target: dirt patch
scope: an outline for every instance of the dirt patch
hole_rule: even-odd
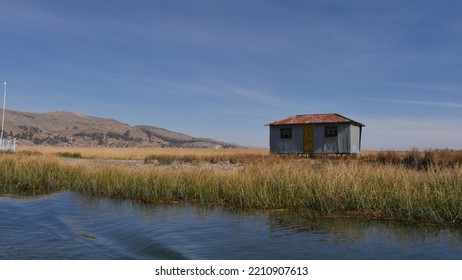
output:
[[[60,162],[71,165],[78,166],[85,166],[98,168],[101,167],[116,166],[129,167],[135,169],[139,169],[144,166],[143,161],[137,160],[127,160],[105,159],[92,159],[70,158],[58,158]]]
[[[61,163],[77,166],[86,166],[92,168],[102,168],[111,166],[115,166],[126,167],[136,170],[143,168],[151,168],[160,170],[183,169],[204,169],[204,168],[208,169],[219,170],[232,171],[237,169],[243,165],[241,164],[237,164],[228,162],[228,161],[218,163],[198,162],[200,163],[180,162],[175,161],[172,163],[167,165],[163,164],[160,164],[156,162],[145,164],[143,160],[129,160],[107,159],[93,159],[71,158],[58,158]]]

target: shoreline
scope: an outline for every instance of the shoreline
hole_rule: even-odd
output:
[[[288,209],[298,211],[313,211],[322,215],[343,215],[375,219],[393,220],[417,223],[444,224],[460,226],[462,222],[462,167],[457,163],[450,168],[434,166],[430,168],[422,169],[360,159],[306,159],[261,155],[234,155],[228,151],[229,155],[200,156],[175,155],[169,164],[153,161],[144,161],[140,159],[70,158],[36,154],[2,154],[0,164],[0,183],[17,187],[22,190],[36,193],[59,190],[69,190],[94,195],[135,200],[147,203],[156,203],[178,201],[202,204],[219,205],[249,209],[273,210]]]

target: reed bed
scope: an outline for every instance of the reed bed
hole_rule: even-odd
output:
[[[269,154],[268,150],[264,149],[222,149],[206,148],[202,149],[192,148],[121,148],[99,147],[60,147],[34,146],[32,147],[17,147],[17,153],[52,155],[67,153],[70,154],[80,154],[80,158],[91,159],[107,159],[130,160],[145,160],[145,158],[150,156],[183,157],[212,157],[235,156],[236,154],[243,155],[255,155],[260,156]]]
[[[263,155],[259,157],[253,155],[246,159],[241,167],[230,170],[215,169],[200,165],[196,168],[163,169],[147,164],[140,170],[122,166],[102,166],[98,168],[90,168],[83,165],[73,166],[64,164],[53,155],[20,155],[2,154],[0,164],[0,183],[4,185],[15,186],[22,190],[34,192],[53,191],[66,189],[96,195],[135,200],[152,203],[184,201],[193,203],[216,204],[245,208],[309,210],[329,215],[348,215],[361,216],[373,219],[392,219],[405,221],[460,225],[462,221],[462,168],[460,164],[453,164],[450,168],[433,165],[425,169],[411,168],[402,165],[368,160],[316,160]]]
[[[434,166],[443,167],[448,167],[450,168],[462,164],[462,151],[434,150],[430,150],[420,151],[416,149],[409,151],[388,151],[372,152],[370,151],[365,153],[364,158],[370,161],[385,164],[401,165],[405,167],[417,169],[427,169]]]

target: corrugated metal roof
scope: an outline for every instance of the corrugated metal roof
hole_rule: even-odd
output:
[[[331,123],[353,123],[357,125],[364,126],[366,125],[355,121],[338,114],[334,113],[335,114],[308,114],[292,116],[284,119],[271,122],[265,125],[271,126],[274,125],[304,124],[310,124]]]

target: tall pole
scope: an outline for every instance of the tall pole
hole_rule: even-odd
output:
[[[4,93],[3,108],[2,125],[0,135],[0,143],[2,147],[0,148],[3,148],[3,140],[4,124],[5,115],[6,99],[6,82],[4,82]]]

